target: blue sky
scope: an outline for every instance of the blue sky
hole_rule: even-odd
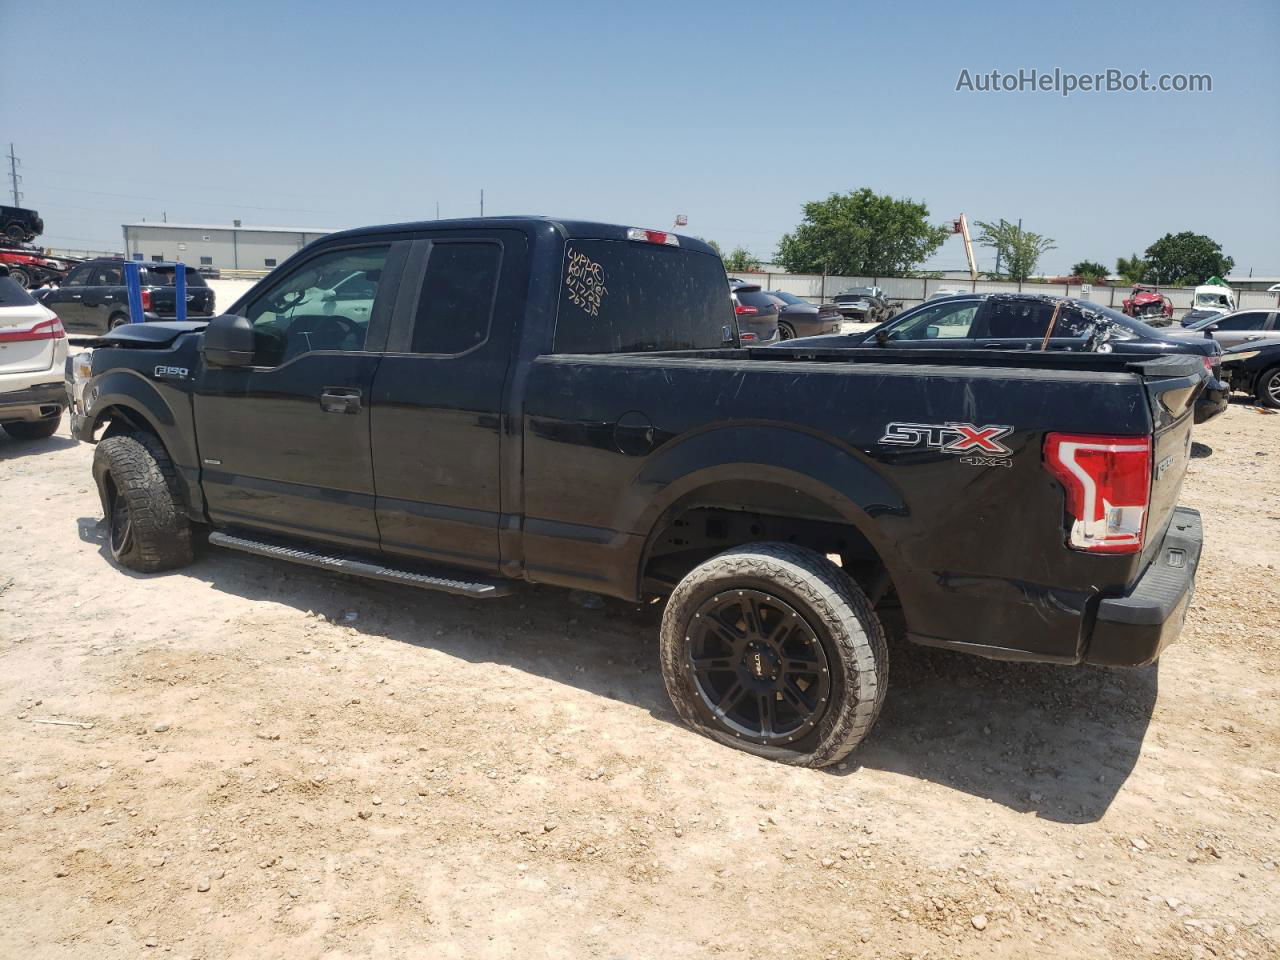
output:
[[[485,3],[217,2],[201,5],[61,3],[57,22],[44,4],[0,0],[0,34],[34,52],[25,74],[7,68],[0,100],[0,141],[17,145],[27,203],[42,212],[51,246],[119,248],[121,222],[139,219],[340,227],[442,216],[474,216],[484,188],[487,213],[542,213],[660,227],[687,213],[690,232],[768,257],[809,200],[861,187],[927,202],[933,220],[1014,218],[1058,241],[1041,266],[1054,273],[1085,257],[1110,265],[1168,231],[1207,232],[1236,260],[1236,273],[1280,274],[1280,3],[1219,4],[839,3]],[[1119,69],[1212,74],[1213,93],[956,93],[959,73],[1055,68],[1082,73]],[[961,268],[964,252],[954,238],[930,262],[936,268]]]

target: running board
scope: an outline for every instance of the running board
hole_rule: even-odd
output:
[[[481,599],[504,597],[513,593],[511,585],[502,581],[456,579],[451,577],[422,573],[344,556],[318,553],[294,547],[252,540],[214,530],[207,538],[210,544],[261,556],[284,560],[334,572]]]

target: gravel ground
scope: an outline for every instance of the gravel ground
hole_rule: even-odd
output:
[[[1275,957],[1280,949],[1280,673],[1277,669],[1280,418],[1238,404],[1202,429],[1182,500],[1204,512],[1207,543],[1187,630],[1156,667],[1124,671],[997,663],[895,646],[887,706],[871,739],[840,768],[823,773],[774,765],[715,745],[676,723],[656,669],[657,605],[577,606],[566,592],[528,587],[509,601],[481,602],[358,582],[212,549],[187,571],[143,577],[109,563],[89,473],[91,449],[62,435],[34,445],[0,439],[0,494],[9,533],[0,563],[0,955],[7,957],[550,957]]]

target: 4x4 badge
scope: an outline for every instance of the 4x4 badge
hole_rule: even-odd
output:
[[[1015,430],[1011,425],[988,425],[978,426],[971,423],[956,423],[934,424],[899,422],[890,422],[879,442],[883,444],[901,446],[923,446],[958,455],[971,454],[984,455],[974,460],[1009,457],[1013,452],[1000,441]],[[982,465],[997,465],[992,462]]]

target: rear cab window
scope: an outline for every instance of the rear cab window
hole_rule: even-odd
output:
[[[172,266],[153,266],[145,267],[142,282],[147,285],[158,286],[174,286],[176,277],[176,269]],[[207,285],[204,279],[195,268],[185,267],[186,283],[188,287],[196,286],[203,287]]]
[[[566,242],[553,347],[555,353],[609,353],[721,348],[726,343],[725,329],[733,330],[734,317],[726,275],[719,257],[698,251],[623,240],[572,239]]]

